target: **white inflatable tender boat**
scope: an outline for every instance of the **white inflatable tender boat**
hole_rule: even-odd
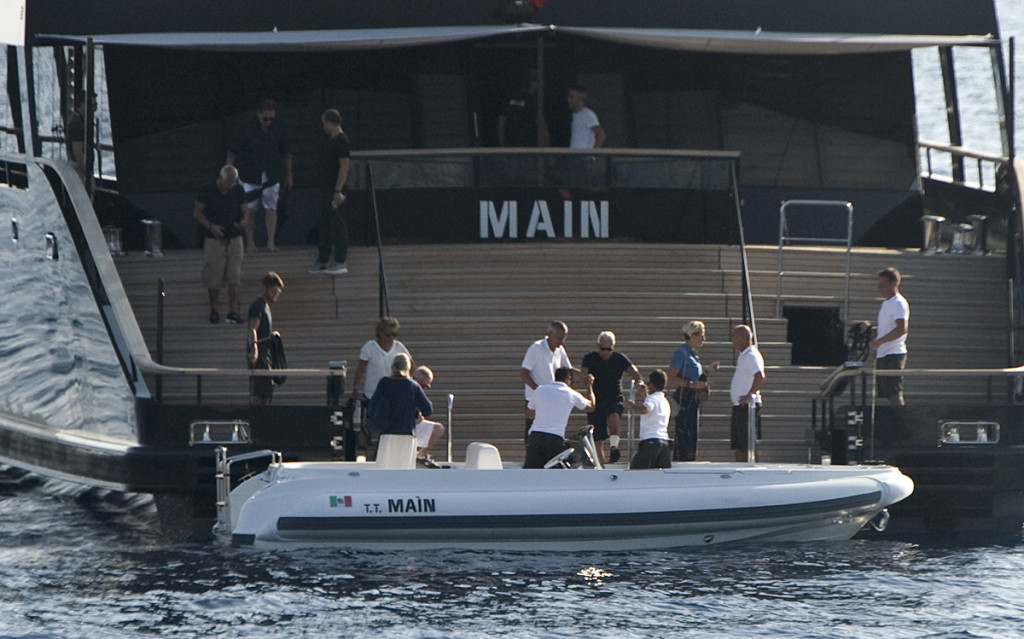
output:
[[[623,467],[562,470],[525,470],[513,464],[502,464],[497,449],[489,444],[470,443],[466,462],[441,469],[416,469],[411,448],[383,442],[376,462],[325,462],[281,463],[279,454],[264,451],[228,458],[222,448],[218,460],[218,532],[239,547],[276,548],[323,546],[368,549],[455,548],[517,550],[615,550],[664,548],[744,541],[800,541],[849,539],[866,524],[885,525],[886,507],[911,495],[913,481],[891,466],[835,466],[690,462],[662,470],[628,470]],[[272,454],[273,460],[266,471],[246,479],[228,493],[231,462]]]

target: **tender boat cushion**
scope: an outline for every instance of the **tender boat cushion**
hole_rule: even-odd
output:
[[[481,469],[502,470],[502,464],[499,451],[494,445],[478,442],[473,442],[468,445],[464,469]]]
[[[416,458],[416,438],[411,435],[393,435],[385,434],[380,436],[376,462],[377,468],[394,469],[414,469]]]

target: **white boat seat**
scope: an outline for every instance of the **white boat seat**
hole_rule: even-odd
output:
[[[480,442],[472,442],[467,446],[466,459],[464,469],[478,469],[501,470],[503,467],[499,451],[494,445]]]
[[[414,469],[416,465],[416,438],[411,435],[393,435],[385,434],[380,436],[376,460],[377,467],[384,469]]]

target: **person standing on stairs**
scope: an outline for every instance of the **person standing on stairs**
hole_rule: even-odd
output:
[[[876,351],[876,370],[904,370],[908,351],[906,344],[909,327],[909,304],[899,291],[901,276],[896,268],[890,267],[878,272],[878,289],[884,300],[879,310],[877,321],[876,338],[872,341],[871,348]],[[876,383],[878,396],[887,398],[892,407],[902,407],[905,403],[903,393],[903,376],[879,376]]]
[[[736,360],[736,366],[730,388],[732,411],[730,429],[730,447],[734,454],[734,462],[744,462],[748,460],[749,441],[748,433],[749,427],[749,412],[752,408],[755,412],[755,438],[761,440],[761,390],[765,377],[764,360],[753,340],[753,330],[747,325],[737,325],[732,329],[731,336],[732,345],[739,354]]]
[[[347,265],[348,233],[346,203],[347,197],[347,177],[350,165],[351,149],[349,139],[341,127],[342,117],[336,109],[328,109],[321,115],[321,127],[327,138],[324,148],[321,166],[318,231],[318,252],[317,261],[309,272],[315,274],[341,275],[348,272]]]
[[[584,356],[580,369],[584,377],[589,374],[594,375],[594,388],[596,407],[593,412],[588,413],[588,422],[594,426],[594,436],[598,457],[602,465],[605,463],[604,444],[607,440],[610,446],[609,458],[611,463],[615,463],[619,460],[620,454],[618,447],[621,429],[621,416],[624,409],[621,382],[622,374],[626,373],[638,384],[643,382],[637,367],[623,354],[614,350],[616,341],[614,333],[610,331],[602,331],[597,338],[597,349]]]
[[[685,324],[682,329],[684,342],[674,353],[669,368],[666,390],[674,388],[679,409],[675,422],[675,438],[674,461],[695,461],[699,435],[700,409],[702,401],[709,396],[710,386],[706,372],[702,367],[698,352],[706,340],[706,328],[704,322],[693,320]],[[715,361],[707,368],[711,371],[719,370],[720,362]]]
[[[250,215],[245,230],[249,248],[254,250],[254,214],[261,205],[264,209],[268,251],[276,251],[277,210],[282,188],[286,190],[293,186],[292,157],[289,150],[285,126],[277,114],[277,104],[272,100],[264,99],[258,106],[254,117],[250,116],[234,130],[228,150],[226,163],[238,167],[241,184],[247,196]]]
[[[248,211],[244,203],[244,193],[238,182],[238,173],[234,166],[225,165],[214,182],[208,183],[198,195],[194,205],[194,217],[204,230],[204,263],[202,271],[202,280],[207,288],[210,306],[209,322],[215,324],[220,321],[218,307],[220,287],[227,285],[229,305],[226,322],[236,324],[240,323],[238,290],[241,281],[244,250],[242,237],[248,217]]]
[[[529,404],[537,387],[555,382],[555,371],[559,368],[573,368],[564,347],[568,332],[568,327],[564,322],[556,321],[550,323],[545,337],[531,344],[523,359],[519,375],[524,384],[525,410],[525,423],[524,440],[529,441],[529,435],[536,413]]]
[[[280,346],[280,336],[274,331],[270,306],[276,303],[284,287],[283,279],[275,272],[269,270],[262,279],[263,292],[250,306],[248,312],[248,321],[249,333],[247,346],[249,354],[249,359],[254,369],[267,370],[274,368],[274,349]],[[255,406],[266,406],[271,404],[275,383],[274,378],[270,376],[251,376],[250,403]]]

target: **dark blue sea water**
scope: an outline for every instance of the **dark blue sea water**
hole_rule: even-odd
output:
[[[169,545],[155,536],[155,514],[147,498],[126,501],[95,491],[82,492],[64,484],[27,481],[8,471],[0,483],[0,638],[245,637],[406,637],[410,638],[559,637],[759,637],[826,638],[869,637],[995,638],[1024,637],[1024,546],[940,547],[877,541],[807,544],[750,545],[653,552],[591,553],[411,552],[365,553],[326,550],[259,553],[213,544]]]

